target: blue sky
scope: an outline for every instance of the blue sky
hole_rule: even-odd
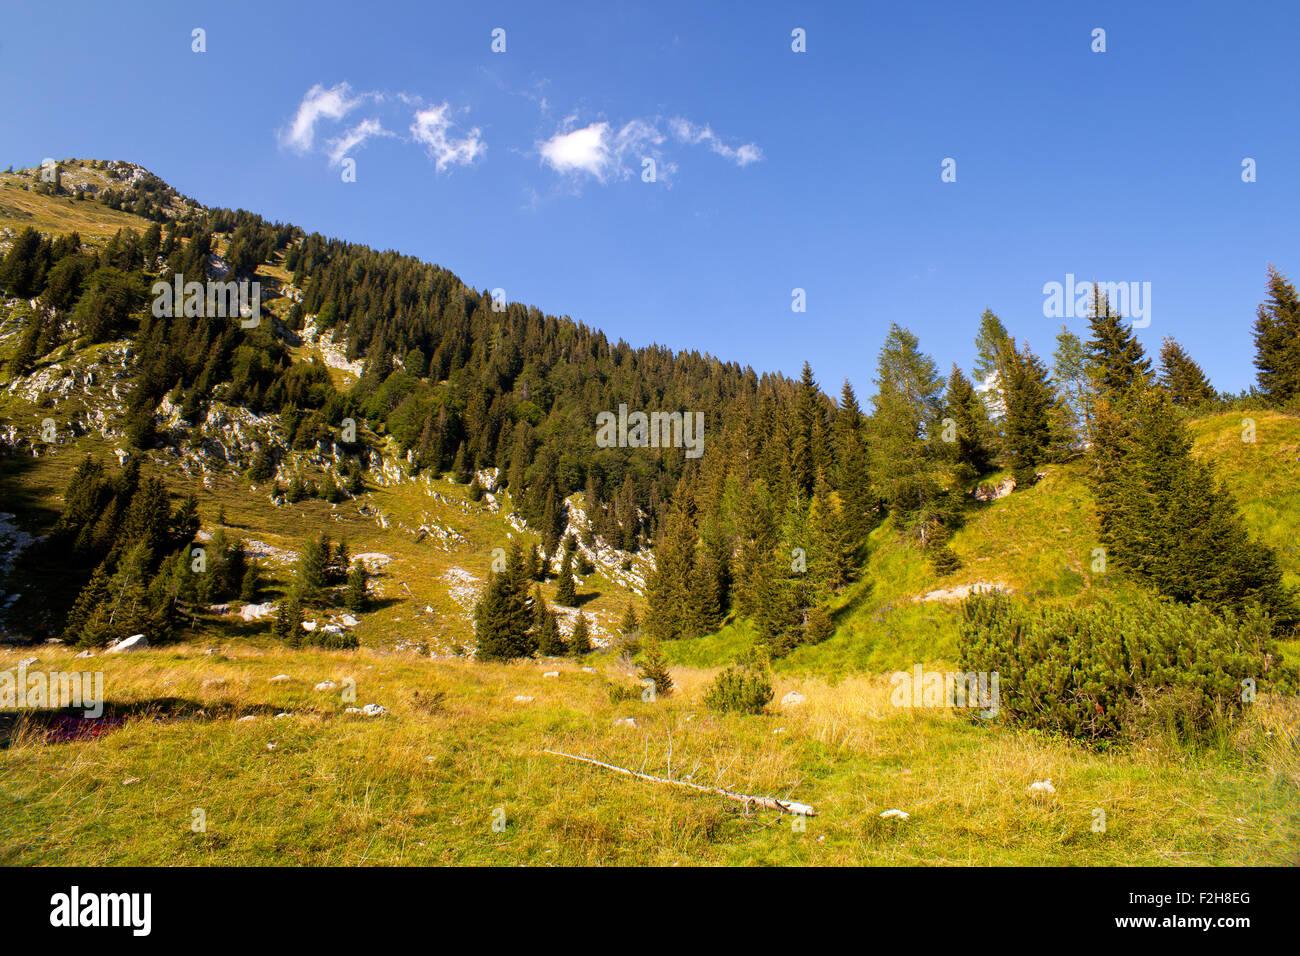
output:
[[[583,321],[636,345],[658,342],[796,376],[805,358],[829,392],[849,377],[864,402],[871,392],[876,354],[891,321],[910,327],[945,371],[954,360],[969,369],[976,321],[987,306],[1040,354],[1050,354],[1060,321],[1043,317],[1044,283],[1076,277],[1151,284],[1150,326],[1139,333],[1151,352],[1172,334],[1205,366],[1217,388],[1238,391],[1254,382],[1252,324],[1269,262],[1300,278],[1297,5],[1081,3],[968,4],[592,3],[135,3],[84,2],[11,5],[0,40],[0,165],[33,166],[46,156],[124,159],[142,164],[205,204],[249,209],[334,236],[409,253],[450,268],[471,285]],[[792,289],[806,289],[807,312],[791,312]],[[1257,161],[1257,182],[1242,183],[1243,158]],[[941,182],[943,159],[956,159],[956,183]],[[192,29],[206,30],[206,53],[192,52]],[[356,182],[342,182],[342,157],[356,161]],[[806,30],[806,53],[791,51],[793,29]],[[1094,28],[1106,30],[1106,53],[1092,53]],[[643,158],[655,158],[657,181],[643,182]],[[505,53],[491,51],[495,28],[505,29]]]

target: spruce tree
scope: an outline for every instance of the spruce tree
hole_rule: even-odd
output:
[[[620,626],[620,633],[625,636],[636,633],[641,628],[633,605],[629,604],[626,609],[625,613]]]
[[[846,378],[842,387],[841,396],[833,427],[833,443],[836,467],[834,484],[843,505],[845,530],[849,544],[856,550],[862,545],[877,522],[876,497],[872,488],[870,473],[871,466],[864,435],[865,421],[851,385]]]
[[[533,603],[538,639],[538,653],[542,656],[554,657],[566,654],[566,646],[560,633],[555,613],[548,608],[539,586],[534,586]]]
[[[360,613],[366,609],[369,599],[367,590],[369,575],[363,562],[358,558],[352,565],[347,577],[345,599],[345,605],[348,610],[354,613]]]
[[[1013,475],[1018,486],[1023,487],[1033,483],[1039,466],[1046,461],[1051,443],[1050,414],[1055,400],[1045,366],[1027,347],[1015,351],[1011,359],[1010,377],[1006,391],[1007,410],[1005,426],[1005,439]]]
[[[1163,341],[1160,356],[1160,372],[1158,383],[1167,390],[1170,400],[1176,405],[1186,408],[1214,398],[1214,391],[1200,366],[1194,362],[1180,344],[1171,337],[1166,336]]]
[[[576,587],[573,568],[574,556],[574,550],[565,549],[558,578],[555,599],[555,603],[568,607],[576,607]]]
[[[1112,308],[1106,295],[1094,284],[1089,320],[1091,337],[1087,345],[1089,359],[1096,368],[1100,388],[1123,394],[1139,378],[1149,378],[1151,371],[1151,364],[1132,330]]]
[[[1094,495],[1097,501],[1101,540],[1117,567],[1162,594],[1182,602],[1201,602],[1223,609],[1241,610],[1255,604],[1268,612],[1279,629],[1291,626],[1300,618],[1294,594],[1284,586],[1275,552],[1251,537],[1230,493],[1209,463],[1192,453],[1192,443],[1182,418],[1163,391],[1138,382],[1126,395],[1109,394],[1098,403]]]
[[[259,602],[262,585],[261,569],[256,561],[249,561],[246,566],[241,583],[239,597],[240,601],[249,604],[255,604]]]
[[[920,352],[916,336],[896,325],[892,325],[880,353],[877,377],[878,392],[874,399],[870,444],[873,480],[889,510],[903,527],[918,527],[923,541],[934,531],[930,517],[936,503],[945,493],[941,482],[942,460],[935,446],[939,439],[942,382],[937,373],[932,359]]]
[[[296,568],[295,588],[300,600],[304,603],[310,604],[321,600],[328,582],[329,543],[325,537],[321,539],[308,539],[303,545]]]
[[[1300,402],[1300,300],[1293,285],[1270,264],[1268,271],[1268,298],[1258,306],[1254,330],[1258,387],[1271,403],[1279,407],[1290,407]]]
[[[954,362],[946,388],[943,414],[945,419],[940,436],[944,444],[944,452],[952,463],[955,479],[960,486],[968,485],[990,469],[993,456],[990,446],[991,428],[986,405],[975,391],[971,383]]]
[[[537,637],[532,603],[529,597],[522,550],[517,540],[513,540],[508,554],[506,566],[502,571],[491,574],[486,588],[475,610],[475,622],[479,659],[511,659],[531,656],[537,649]]]
[[[654,697],[666,697],[671,695],[675,685],[661,647],[657,641],[651,641],[646,649],[644,658],[638,669],[638,675],[641,680],[651,682]]]
[[[577,617],[568,645],[569,652],[575,657],[582,658],[591,653],[592,649],[589,632],[589,626],[584,614],[580,612]]]

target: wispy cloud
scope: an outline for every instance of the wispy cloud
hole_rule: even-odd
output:
[[[319,84],[312,87],[303,98],[290,124],[280,134],[281,143],[302,153],[310,150],[313,145],[316,125],[322,119],[338,121],[364,102],[365,96],[351,96],[349,84],[342,82],[328,89]]]
[[[280,144],[301,153],[310,153],[315,146],[318,126],[338,123],[365,105],[376,113],[391,117],[403,114],[407,116],[409,139],[385,126],[379,114],[368,116],[326,141],[325,149],[330,165],[339,165],[347,155],[373,137],[390,137],[422,145],[440,173],[452,166],[471,164],[485,152],[486,146],[479,128],[475,127],[462,134],[457,131],[452,107],[445,101],[437,106],[426,106],[422,97],[404,92],[391,94],[380,91],[353,92],[345,81],[328,88],[317,83],[305,94],[293,117],[279,135]]]
[[[412,139],[424,146],[440,172],[449,166],[470,164],[487,150],[479,129],[475,127],[459,138],[450,132],[454,127],[449,104],[445,102],[440,105],[418,110],[409,129]]]
[[[675,117],[669,120],[669,128],[675,138],[682,142],[693,145],[705,144],[715,153],[743,167],[762,159],[762,150],[755,143],[746,143],[736,147],[728,146],[708,125],[698,126],[680,117]]]
[[[603,120],[577,127],[577,116],[570,115],[552,136],[535,144],[542,163],[559,173],[574,177],[589,176],[602,183],[625,178],[640,170],[645,158],[654,159],[658,177],[671,176],[679,167],[664,151],[669,136],[660,129],[664,123],[660,118],[633,119],[617,127]],[[714,152],[743,167],[762,158],[762,151],[753,142],[734,147],[728,145],[707,126],[696,126],[676,116],[665,124],[675,141],[688,145],[706,144]]]
[[[370,118],[365,120],[348,130],[341,136],[329,141],[329,158],[331,165],[339,165],[347,153],[363,144],[367,139],[373,136],[391,136],[396,135],[384,128],[379,120],[374,118]]]

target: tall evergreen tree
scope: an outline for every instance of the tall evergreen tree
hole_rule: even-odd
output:
[[[1007,402],[1005,433],[1009,462],[1017,485],[1023,487],[1033,483],[1038,467],[1047,460],[1051,442],[1050,414],[1054,403],[1054,397],[1045,366],[1027,347],[1015,351],[1011,360],[1010,376],[1006,390]]]
[[[511,659],[531,656],[538,647],[534,612],[529,595],[522,550],[517,539],[511,542],[505,569],[491,574],[486,588],[475,609],[475,625],[478,647],[477,655],[481,659]]]
[[[1258,306],[1254,331],[1259,390],[1277,407],[1290,407],[1300,402],[1300,302],[1294,286],[1270,264],[1268,271],[1268,298]]]
[[[953,464],[955,478],[960,486],[968,485],[988,471],[992,463],[993,454],[990,446],[990,425],[986,405],[955,363],[946,387],[943,417],[951,422],[944,421],[940,436],[944,443],[944,452]]]
[[[1189,407],[1214,398],[1214,391],[1200,366],[1194,362],[1180,344],[1171,337],[1166,336],[1163,341],[1160,356],[1160,372],[1158,383],[1167,390],[1171,402],[1181,407]]]
[[[1270,613],[1277,628],[1289,627],[1299,619],[1294,594],[1284,586],[1275,553],[1251,538],[1233,498],[1210,464],[1194,454],[1184,422],[1162,390],[1146,386],[1140,379],[1127,394],[1108,393],[1098,402],[1096,454],[1098,467],[1093,481],[1103,544],[1119,568],[1172,599],[1238,610],[1256,604]]]
[[[1111,306],[1106,295],[1094,284],[1089,320],[1091,337],[1087,345],[1089,359],[1097,368],[1097,380],[1100,388],[1123,394],[1139,377],[1150,378],[1151,364],[1143,348],[1131,329]]]
[[[915,335],[893,324],[880,353],[870,441],[873,481],[890,512],[906,527],[917,526],[924,542],[933,530],[931,518],[934,506],[945,493],[942,483],[942,458],[935,446],[939,437],[942,383],[932,359],[920,351]]]

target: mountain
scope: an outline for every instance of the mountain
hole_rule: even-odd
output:
[[[1300,415],[1255,396],[1218,396],[1179,408],[1143,377],[1141,347],[1101,302],[1094,318],[1111,350],[1092,359],[1133,391],[1098,390],[1060,358],[1087,352],[1079,340],[1064,342],[1050,373],[986,312],[979,346],[998,400],[987,404],[958,370],[945,381],[906,329],[889,329],[866,411],[847,385],[832,400],[806,365],[797,381],[700,354],[614,343],[584,324],[475,291],[446,269],[190,200],[134,164],[68,159],[53,168],[0,173],[0,587],[1,657],[12,666],[106,673],[105,723],[46,708],[0,718],[11,820],[40,839],[0,851],[3,863],[37,862],[52,841],[75,863],[220,863],[376,861],[396,863],[1293,863],[1299,823],[1291,698],[1300,643],[1247,599],[1300,586],[1293,534],[1300,501]],[[1005,719],[984,720],[897,697],[914,672],[985,671],[1003,653]],[[1222,535],[1154,568],[1138,537],[1107,532],[1106,510],[1163,494],[1158,520],[1214,518]],[[485,630],[524,640],[545,634],[539,594],[567,641],[582,620],[596,649],[574,661],[547,651],[502,663],[474,650]],[[810,804],[819,815],[779,833],[721,795],[686,794],[665,781]],[[217,768],[221,782],[192,841],[190,783]],[[1150,686],[1132,677],[1159,654],[1203,655]],[[1205,560],[1218,546],[1260,561],[1245,584]],[[1026,670],[999,641],[1001,621],[1043,658]],[[112,794],[112,814],[81,813],[86,787]],[[647,773],[660,783],[607,775],[572,755]],[[1217,588],[1180,596],[1185,562]],[[1259,684],[1259,702],[1236,703],[1243,674]],[[1138,453],[1159,438],[1171,464]],[[1086,418],[1061,399],[1078,385]],[[1034,672],[1059,682],[1032,691]]]

